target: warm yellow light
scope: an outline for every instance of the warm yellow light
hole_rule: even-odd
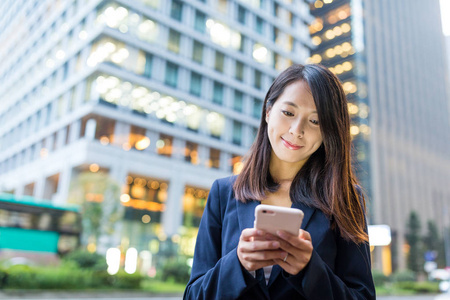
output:
[[[335,69],[337,74],[342,74],[343,73],[343,69],[341,65],[336,65]]]
[[[333,28],[333,33],[337,36],[338,36],[342,35],[342,31],[341,27],[337,26]]]
[[[340,46],[342,46],[342,50],[346,52],[350,51],[352,48],[351,44],[347,42],[345,42]]]
[[[312,43],[315,45],[319,45],[322,41],[322,39],[318,36],[314,36],[312,39]]]
[[[96,247],[95,243],[92,243],[92,242],[88,244],[87,247],[88,252],[93,253],[96,251]]]
[[[349,24],[347,23],[343,23],[341,26],[342,31],[345,33],[349,32],[351,28]]]
[[[151,221],[151,217],[149,215],[145,214],[146,215],[143,215],[141,219],[143,223],[147,224]]]
[[[337,54],[335,55],[339,55],[343,53],[342,46],[338,45],[335,47],[334,48],[334,52]]]
[[[335,33],[331,30],[327,30],[325,34],[325,37],[330,40],[334,38],[335,37]]]
[[[179,243],[181,238],[180,237],[178,234],[174,234],[176,235],[173,235],[171,239],[173,243]]]
[[[318,54],[314,54],[310,59],[311,63],[320,63],[322,61],[322,57]]]
[[[358,106],[355,105],[351,103],[348,103],[348,110],[350,114],[354,114],[358,113],[359,110]]]
[[[151,188],[156,190],[157,189],[158,189],[160,185],[159,186],[159,182],[155,181],[154,180],[151,184]]]
[[[324,0],[325,5],[326,4],[329,4],[333,2],[333,0]]]
[[[100,137],[100,142],[102,145],[106,145],[109,144],[109,138],[107,136],[104,136]]]
[[[142,139],[137,142],[136,141],[135,148],[138,150],[143,150],[147,148],[150,144],[150,139],[147,137],[143,137]]]
[[[348,62],[344,62],[342,65],[342,66],[345,72],[346,71],[350,71],[352,69],[352,65],[351,63],[347,61]]]
[[[342,20],[347,18],[348,16],[347,12],[346,12],[342,10],[338,13],[338,17]]]
[[[243,167],[243,163],[242,162],[238,162],[234,164],[233,169],[233,174],[240,174],[240,171],[241,173]]]
[[[120,201],[124,203],[126,203],[130,201],[130,196],[127,194],[122,194],[120,197]]]
[[[48,151],[49,153],[48,149],[44,148],[43,147],[40,151],[40,154],[41,158],[47,158],[48,156]]]
[[[355,135],[359,134],[360,130],[359,132],[359,127],[355,125],[352,125],[350,128],[350,134],[354,136]]]
[[[323,6],[323,2],[319,0],[317,0],[314,4],[315,8],[322,8]]]
[[[99,171],[99,165],[94,163],[89,166],[89,170],[94,173]]]
[[[361,124],[359,130],[360,128],[360,132],[366,135],[370,134],[371,131],[369,126],[364,124]]]
[[[334,51],[334,49],[328,49],[325,53],[327,57],[332,58],[336,55]]]

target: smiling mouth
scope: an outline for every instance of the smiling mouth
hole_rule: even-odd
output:
[[[282,138],[281,137],[282,143],[283,141],[284,146],[291,150],[297,150],[302,148],[304,146],[300,146],[293,144],[292,144]]]

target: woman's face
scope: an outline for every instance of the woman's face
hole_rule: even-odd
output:
[[[268,135],[270,143],[272,147],[272,152],[280,161],[303,165],[310,156],[319,148],[322,143],[322,138],[317,111],[312,94],[306,82],[300,80],[288,85],[271,108],[266,114],[266,121],[268,124]]]

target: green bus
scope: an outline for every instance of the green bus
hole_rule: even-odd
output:
[[[48,200],[41,200],[30,196],[16,197],[12,194],[0,193],[0,259],[5,259],[20,256],[27,257],[33,260],[39,260],[40,255],[56,257],[71,251],[78,247],[80,238],[81,228],[81,218],[79,213],[77,207],[63,206],[53,204]]]

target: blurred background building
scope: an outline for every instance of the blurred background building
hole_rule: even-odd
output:
[[[340,77],[348,94],[349,110],[353,124],[351,129],[355,150],[354,160],[358,177],[369,198],[370,224],[385,224],[391,227],[392,242],[390,246],[376,248],[374,252],[374,267],[389,273],[393,270],[406,269],[406,258],[409,250],[406,239],[408,217],[413,210],[419,214],[424,235],[427,221],[435,221],[442,234],[444,226],[449,226],[450,188],[448,184],[450,169],[449,100],[445,48],[440,19],[439,1],[407,1],[317,0],[311,6],[312,14],[316,18],[310,27],[312,41],[316,46],[309,61],[324,64]]]
[[[313,21],[306,1],[237,1],[215,0],[202,1],[120,0],[115,1],[99,0],[1,1],[0,41],[0,191],[13,193],[18,197],[29,195],[59,205],[75,202],[105,203],[104,210],[113,205],[107,191],[85,177],[91,174],[103,174],[109,184],[119,186],[122,217],[111,236],[105,232],[95,239],[88,237],[89,250],[104,252],[110,247],[132,248],[156,255],[161,251],[162,243],[169,241],[179,246],[182,255],[192,255],[197,230],[209,190],[214,179],[239,172],[240,160],[251,144],[258,127],[265,92],[279,72],[293,63],[304,63],[310,55],[311,43],[307,24]],[[16,226],[31,226],[27,214],[14,216]]]
[[[294,0],[113,0],[4,0],[0,4],[0,191],[12,193],[17,197],[31,196],[59,206],[75,203],[101,204],[104,211],[112,211],[118,206],[119,221],[114,224],[112,234],[102,229],[96,238],[88,235],[83,242],[92,251],[104,252],[111,247],[118,247],[124,252],[133,248],[146,257],[161,255],[173,245],[181,255],[191,256],[199,223],[210,187],[214,179],[239,172],[242,157],[250,146],[256,133],[265,92],[279,72],[294,63],[314,62],[324,64],[340,77],[349,101],[356,173],[368,197],[369,223],[389,225],[392,231],[392,245],[373,249],[374,267],[388,272],[405,268],[408,246],[405,239],[407,218],[412,211],[418,212],[423,224],[434,219],[440,230],[449,225],[450,185],[449,86],[438,1]],[[32,226],[27,214],[5,215],[16,226]]]

